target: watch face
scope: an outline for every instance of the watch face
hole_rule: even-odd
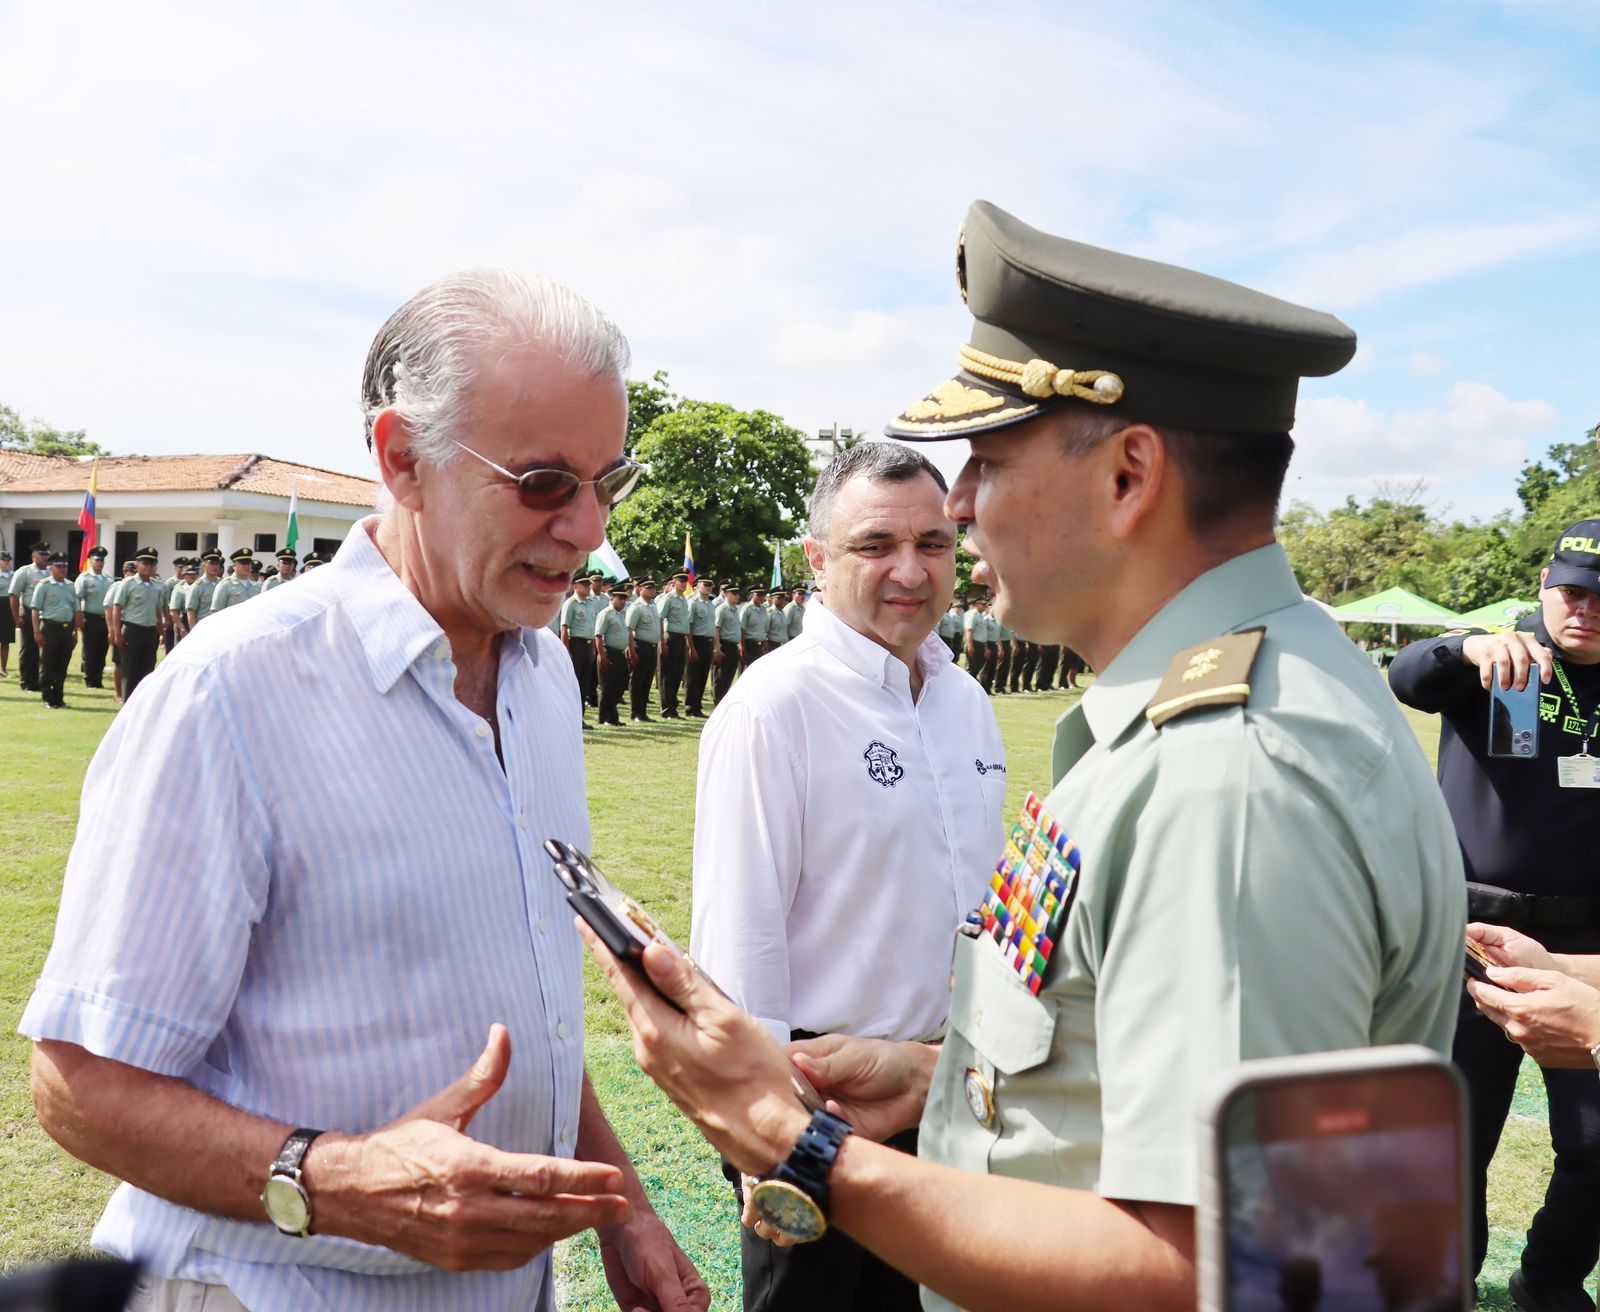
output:
[[[801,1189],[784,1181],[766,1180],[756,1184],[751,1196],[755,1209],[762,1219],[786,1238],[803,1243],[812,1242],[820,1238],[827,1229],[826,1219],[815,1201]]]
[[[303,1234],[307,1229],[311,1218],[309,1203],[303,1190],[294,1180],[283,1176],[271,1176],[262,1192],[262,1200],[269,1219],[282,1231],[296,1235]]]

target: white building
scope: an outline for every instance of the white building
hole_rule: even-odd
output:
[[[239,455],[123,456],[99,458],[96,496],[98,541],[108,549],[108,573],[147,545],[160,553],[159,573],[165,574],[174,555],[197,555],[214,546],[226,557],[239,547],[249,547],[266,566],[284,543],[291,490],[298,496],[299,555],[315,550],[328,561],[354,522],[372,512],[379,484],[370,480],[252,454]],[[77,522],[90,480],[91,460],[0,450],[0,544],[23,563],[33,543],[43,541],[67,553],[75,574],[83,540]]]

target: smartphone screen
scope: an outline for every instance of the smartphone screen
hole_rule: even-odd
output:
[[[1466,1306],[1464,1179],[1461,1088],[1447,1069],[1415,1066],[1270,1080],[1237,1088],[1223,1105],[1217,1129],[1222,1184],[1224,1281],[1229,1312],[1281,1312],[1285,1309],[1362,1312],[1378,1308],[1458,1309]]]
[[[1498,757],[1533,758],[1537,751],[1539,675],[1536,669],[1530,669],[1528,681],[1523,690],[1499,688],[1500,667],[1495,666],[1490,688],[1490,717],[1488,755]]]

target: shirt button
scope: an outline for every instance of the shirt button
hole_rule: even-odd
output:
[[[549,931],[549,921],[542,916],[537,923],[538,932],[542,935],[547,935]]]
[[[563,1039],[567,1038],[569,1032],[567,1024],[563,1021],[558,1023],[556,1030],[558,1038]]]
[[[480,740],[488,738],[491,732],[487,723],[480,721],[475,728],[475,734]]]
[[[528,826],[527,818],[525,813],[519,814],[518,823],[519,828],[523,830],[527,830]]]
[[[563,1144],[571,1145],[574,1138],[573,1130],[569,1127],[562,1129],[560,1139]]]

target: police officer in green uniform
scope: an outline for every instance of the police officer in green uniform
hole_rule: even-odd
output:
[[[680,691],[686,666],[691,634],[690,601],[686,594],[688,574],[682,570],[671,576],[668,588],[657,601],[657,609],[663,630],[660,650],[660,681],[661,711],[663,719],[678,719]]]
[[[217,614],[233,606],[242,604],[256,597],[259,591],[259,584],[252,579],[253,554],[249,548],[238,548],[229,557],[233,572],[217,584],[211,598],[210,613]]]
[[[64,682],[80,624],[79,600],[73,583],[66,578],[68,559],[60,553],[48,557],[48,575],[34,585],[30,608],[36,641],[40,651],[40,680],[42,700],[46,708],[57,709],[64,707]]]
[[[595,704],[596,656],[594,640],[596,615],[589,605],[592,583],[588,575],[574,578],[572,593],[564,599],[558,613],[560,622],[559,635],[571,658],[580,693],[580,718],[584,706]]]
[[[656,946],[643,960],[663,999],[590,941],[635,1023],[635,1055],[739,1170],[768,1178],[751,1193],[762,1231],[805,1240],[831,1222],[924,1285],[925,1307],[1193,1308],[1198,1109],[1215,1078],[1249,1058],[1412,1041],[1447,1050],[1454,1024],[1465,917],[1461,859],[1447,812],[1415,737],[1377,672],[1300,588],[1273,533],[1300,376],[1332,374],[1353,355],[1355,336],[1338,320],[1217,279],[1051,237],[980,201],[968,215],[957,268],[975,322],[956,375],[888,425],[898,439],[969,438],[972,457],[951,487],[945,512],[970,527],[975,582],[993,587],[999,614],[1031,635],[1081,650],[1100,677],[1058,723],[1044,817],[1065,875],[1045,906],[1046,954],[1018,916],[975,907],[955,939],[949,1034],[940,1048],[835,1037],[796,1044],[796,1063],[849,1120],[806,1111],[786,1094],[788,1063],[775,1041],[669,950]],[[858,931],[892,936],[892,908],[875,908],[864,880]],[[869,1142],[920,1121],[919,1161]]]
[[[630,648],[626,609],[629,589],[619,582],[608,589],[609,603],[597,618],[593,641],[600,672],[600,685],[598,722],[602,725],[620,726],[619,708],[628,681]]]
[[[9,588],[9,603],[13,619],[20,632],[19,684],[23,691],[40,692],[40,655],[31,614],[31,599],[35,586],[49,574],[48,562],[51,552],[48,542],[34,543],[31,552],[31,563],[17,569],[12,576]]]
[[[739,610],[741,634],[740,645],[740,670],[746,670],[765,653],[768,623],[768,613],[765,605],[766,589],[754,585],[749,592],[750,599]]]
[[[221,581],[223,558],[220,552],[213,548],[201,555],[202,575],[186,588],[185,599],[186,614],[185,631],[191,631],[211,613],[211,605],[215,590]]]
[[[963,599],[958,597],[952,599],[950,606],[940,617],[936,624],[935,633],[950,649],[953,659],[959,658],[961,651],[961,642],[964,631],[964,622]]]
[[[276,552],[277,572],[263,583],[261,591],[264,593],[291,581],[296,577],[297,559],[294,551],[284,547]]]
[[[74,587],[79,606],[80,628],[83,643],[82,674],[86,688],[103,689],[103,674],[109,643],[109,633],[105,617],[105,597],[113,582],[104,572],[104,564],[108,551],[102,546],[95,546],[88,554],[88,568],[78,575]]]
[[[183,582],[183,569],[186,563],[186,558],[180,556],[173,559],[173,573],[163,581],[163,605],[169,615],[169,622],[163,633],[162,644],[166,652],[170,654],[176,642],[181,636],[181,625],[171,622],[175,594]]]
[[[1012,630],[991,614],[990,619],[992,627],[992,647],[994,667],[993,681],[995,693],[1006,694],[1011,690],[1009,685],[1013,662],[1013,644],[1014,636]]]
[[[1061,648],[1059,644],[1045,644],[1039,646],[1039,657],[1036,677],[1033,687],[1035,691],[1045,692],[1052,689],[1061,657]]]
[[[135,574],[136,564],[131,560],[122,563],[121,576],[110,585],[103,599],[114,678],[114,698],[119,705],[123,700],[123,650],[118,619],[118,608],[125,585]]]
[[[631,720],[636,723],[652,722],[647,713],[650,688],[657,670],[662,627],[660,614],[656,607],[657,583],[652,577],[639,581],[637,594],[625,607],[625,620],[628,636],[627,647],[630,670],[629,687]]]
[[[989,623],[987,613],[988,597],[980,593],[973,600],[963,619],[964,629],[964,641],[968,673],[988,690],[992,684],[984,681],[991,676],[989,658]]]
[[[16,623],[10,604],[10,586],[13,576],[12,557],[9,552],[0,549],[0,679],[9,678],[9,652],[15,638]]]
[[[174,590],[168,620],[178,631],[180,640],[189,633],[188,615],[190,590],[199,582],[201,575],[201,568],[198,558],[188,558],[184,564],[182,572],[182,583]]]
[[[797,587],[792,590],[789,601],[783,608],[787,640],[792,641],[803,633],[807,592],[804,587]]]
[[[152,548],[144,546],[135,555],[136,574],[121,584],[122,592],[111,605],[113,640],[123,652],[122,668],[123,698],[129,700],[141,681],[155,670],[160,637],[169,622],[163,600],[165,593],[163,583],[153,575],[159,554]]]
[[[742,636],[742,626],[740,610],[741,588],[730,580],[722,583],[722,599],[715,608],[713,642],[713,662],[715,669],[713,692],[713,706],[719,704],[732,685],[740,667]]]
[[[713,637],[716,631],[717,602],[712,581],[708,578],[697,579],[693,596],[689,600],[689,644],[687,650],[686,693],[686,717],[703,718],[704,688],[713,668]]]
[[[301,564],[301,569],[303,573],[308,573],[315,568],[319,567],[325,563],[318,553],[314,551],[305,556]]]

